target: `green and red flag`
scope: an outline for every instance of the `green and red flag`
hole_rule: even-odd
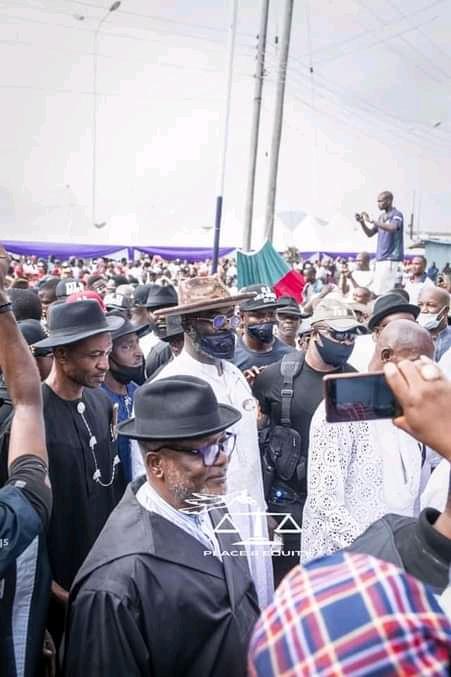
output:
[[[305,283],[303,276],[297,271],[293,270],[284,258],[276,251],[271,243],[267,241],[258,252],[248,253],[237,250],[237,267],[238,289],[255,284],[264,284],[272,287],[277,296],[291,296],[299,303],[303,303],[303,290]]]

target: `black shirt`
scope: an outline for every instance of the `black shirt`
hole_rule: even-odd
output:
[[[233,362],[241,371],[254,367],[265,367],[281,360],[285,354],[296,349],[284,343],[278,338],[274,336],[274,342],[270,351],[261,352],[252,350],[247,347],[240,336],[238,335]]]
[[[294,393],[291,405],[291,427],[299,432],[301,439],[301,456],[307,458],[309,443],[309,434],[312,417],[323,398],[323,377],[326,373],[314,370],[305,361],[301,370],[295,378],[293,384]],[[262,413],[268,415],[271,425],[279,425],[281,414],[281,391],[283,383],[279,362],[269,366],[256,378],[253,388],[253,393],[259,402]],[[300,487],[296,478],[287,483],[301,496],[306,496],[306,480],[302,482]],[[351,372],[355,371],[350,365],[346,365],[342,368],[328,373],[345,372]]]
[[[111,481],[113,470],[113,460],[117,451],[111,435],[112,404],[107,395],[100,389],[85,389],[81,400],[70,401],[62,399],[45,383],[43,389],[44,413],[49,463],[49,472],[53,495],[53,508],[48,537],[49,556],[54,580],[68,591],[77,572],[123,492],[125,485],[119,463],[115,469],[114,482],[109,486],[103,487],[93,479],[95,468],[94,457],[89,445],[90,435],[76,407],[82,401],[85,406],[84,415],[97,442],[94,451],[102,482],[107,484]]]

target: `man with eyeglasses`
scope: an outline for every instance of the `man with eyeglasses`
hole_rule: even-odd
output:
[[[227,468],[235,446],[235,435],[229,431],[241,418],[240,411],[227,404],[219,404],[210,385],[197,377],[180,375],[149,382],[136,392],[135,416],[119,426],[119,435],[138,440],[147,473],[129,485],[123,499],[114,511],[79,572],[72,588],[66,632],[65,674],[73,677],[95,675],[122,677],[126,675],[164,677],[169,675],[231,677],[245,676],[248,641],[258,615],[257,597],[244,552],[236,542],[241,538],[218,528],[227,513],[221,498],[226,490]]]
[[[283,513],[289,512],[299,525],[302,526],[302,512],[307,494],[307,481],[306,472],[309,443],[310,425],[314,413],[323,398],[323,376],[331,373],[355,371],[348,363],[357,333],[365,330],[348,307],[339,300],[330,298],[322,301],[316,306],[314,314],[310,319],[311,335],[306,352],[298,356],[299,364],[292,382],[292,398],[289,406],[290,418],[290,427],[300,435],[300,451],[295,463],[287,463],[291,468],[290,476],[279,474],[276,467],[268,497],[268,502],[271,510]],[[268,426],[274,428],[282,424],[282,399],[285,381],[281,368],[281,361],[267,367],[255,380],[253,391]],[[298,563],[298,555],[274,558],[274,565],[276,584],[294,566]],[[284,549],[293,553],[300,550],[300,537],[298,533],[284,534]]]

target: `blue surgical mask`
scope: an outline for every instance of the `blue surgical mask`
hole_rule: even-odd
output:
[[[315,342],[316,347],[323,361],[327,364],[336,367],[342,367],[348,360],[354,348],[354,344],[351,345],[334,341],[321,334]],[[321,340],[322,346],[320,343]]]
[[[439,327],[442,320],[441,316],[443,312],[444,308],[442,308],[439,312],[434,314],[426,313],[421,312],[418,316],[417,319],[418,324],[424,328],[429,331],[433,331]]]
[[[230,360],[233,358],[235,350],[235,333],[232,331],[228,331],[217,334],[198,337],[198,345],[201,351],[216,359],[221,359]]]
[[[273,339],[273,331],[274,323],[271,322],[267,323],[256,324],[248,326],[247,329],[248,334],[254,338],[262,343],[270,343]]]

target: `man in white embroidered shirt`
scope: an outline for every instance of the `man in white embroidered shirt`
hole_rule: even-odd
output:
[[[391,420],[384,420],[341,423],[326,423],[324,401],[316,411],[311,424],[307,489],[307,500],[304,508],[301,557],[303,563],[348,546],[373,522],[389,512],[410,516],[414,515],[419,492],[422,456],[421,447],[414,439],[394,426]],[[433,342],[428,332],[417,324],[407,320],[394,320],[379,334],[374,355],[369,367],[370,372],[381,371],[385,362],[398,362],[403,359],[416,360],[423,354],[432,358],[434,350]]]
[[[225,491],[227,466],[235,444],[235,435],[226,431],[241,419],[241,413],[231,405],[219,404],[210,385],[197,377],[178,375],[145,384],[135,394],[135,417],[119,424],[119,434],[138,440],[144,459],[146,474],[128,485],[124,498],[114,511],[78,574],[71,591],[64,673],[69,677],[126,676],[151,677],[214,675],[218,677],[245,676],[247,645],[259,612],[256,594],[239,534],[230,535],[218,526],[228,514],[225,508],[218,506]]]

